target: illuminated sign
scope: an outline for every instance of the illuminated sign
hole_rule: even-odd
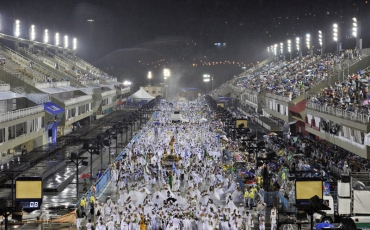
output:
[[[27,212],[30,212],[39,209],[42,203],[43,194],[42,193],[43,188],[42,183],[42,178],[40,177],[18,177],[15,182],[16,187],[15,198],[15,202],[17,206],[23,206],[23,210]]]
[[[302,200],[308,200],[314,196],[317,195],[322,201],[323,197],[323,184],[322,180],[314,180],[313,178],[309,178],[312,180],[296,180],[296,186],[295,184],[296,192],[296,199],[297,201]]]

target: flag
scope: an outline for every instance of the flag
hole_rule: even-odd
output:
[[[174,161],[172,168],[172,170],[177,176],[177,171],[176,166]]]

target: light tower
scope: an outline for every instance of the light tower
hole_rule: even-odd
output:
[[[340,30],[339,26],[335,23],[334,25],[333,23],[333,39],[337,44],[337,52],[339,53],[341,49],[340,36],[341,38],[340,34]]]
[[[318,38],[321,50],[321,55],[323,58],[325,50],[324,36],[321,30],[319,30],[318,33]]]
[[[301,43],[300,39],[301,41],[301,38],[300,37],[296,37],[296,48],[298,53],[299,59],[300,61],[302,58]]]
[[[362,46],[361,29],[361,21],[357,21],[357,18],[353,18],[352,21],[353,21],[352,34],[356,39],[356,51],[360,54],[361,54]]]
[[[282,56],[282,60],[285,60],[284,48],[283,43],[280,43],[280,56]]]
[[[308,51],[309,56],[313,57],[312,56],[312,53],[311,55],[312,51],[311,44],[311,39],[310,34],[306,34],[306,44]]]
[[[291,49],[291,40],[287,40],[287,50],[289,54],[289,60],[293,59],[292,58]]]

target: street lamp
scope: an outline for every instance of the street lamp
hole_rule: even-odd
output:
[[[73,50],[76,50],[77,48],[77,39],[75,38],[73,38]]]
[[[291,54],[291,40],[287,40],[287,48],[289,55],[289,60],[291,60],[292,59]]]
[[[45,29],[44,32],[44,37],[43,35],[44,41],[44,43],[47,44],[49,40],[48,29]]]
[[[20,35],[20,20],[16,20],[14,23],[14,35],[17,39]]]
[[[79,157],[78,154],[72,152],[71,155],[72,156],[68,159],[72,160],[70,161],[76,165],[76,196],[78,200],[79,188],[79,165],[87,166],[88,164],[88,162],[84,160],[88,159],[88,157]]]
[[[35,26],[33,25],[31,25],[29,33],[30,40],[33,41],[35,40]]]
[[[66,48],[67,49],[69,44],[68,43],[68,37],[66,34],[64,37],[64,48]]]
[[[55,46],[59,46],[60,42],[60,40],[59,33],[56,33],[55,36]]]

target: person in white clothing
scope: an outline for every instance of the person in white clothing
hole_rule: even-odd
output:
[[[277,226],[277,216],[275,212],[273,211],[272,211],[270,216],[271,230],[275,230]]]
[[[86,225],[86,230],[92,230],[93,224],[91,220],[92,219],[89,219],[87,224]]]

